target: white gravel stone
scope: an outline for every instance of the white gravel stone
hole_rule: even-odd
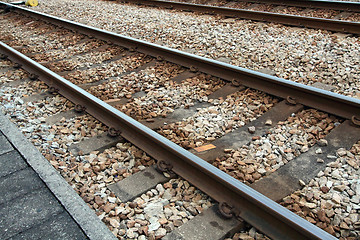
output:
[[[332,162],[328,164],[324,171],[319,172],[316,178],[310,181],[310,183],[284,199],[282,204],[309,221],[315,223],[326,231],[339,238],[343,238],[356,239],[360,237],[360,232],[358,226],[360,211],[359,203],[360,191],[356,191],[360,182],[359,178],[360,174],[360,144],[358,141],[349,152],[344,149],[338,149],[338,157]],[[304,208],[305,205],[310,211]]]

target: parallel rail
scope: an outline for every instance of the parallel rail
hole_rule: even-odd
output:
[[[242,2],[250,2],[255,3],[272,4],[277,5],[292,6],[296,7],[317,8],[324,8],[336,10],[349,11],[356,12],[360,12],[360,3],[358,2],[344,1],[337,1],[315,0],[237,0],[235,1]]]
[[[226,203],[233,206],[236,210],[237,215],[271,237],[277,239],[335,239],[331,235],[289,211],[242,183],[148,128],[56,74],[22,54],[0,42],[0,52],[6,55],[12,60],[21,64],[24,69],[36,75],[50,86],[59,89],[59,93],[75,103],[86,107],[86,111],[107,125],[120,131],[122,136],[142,149],[158,161],[169,162],[172,166],[172,170],[202,190],[217,201]],[[262,90],[267,89],[270,94],[289,96],[293,99],[297,99],[299,103],[307,102],[319,109],[329,108],[346,118],[350,118],[360,113],[360,101],[347,97],[284,80],[274,77],[189,54],[179,51],[123,36],[56,17],[0,2],[0,6],[11,7],[15,11],[64,27],[97,37],[130,48],[135,48],[139,51],[154,56],[161,56],[168,60],[188,67],[193,66],[204,72],[230,80],[239,78],[242,84]],[[320,105],[317,100],[323,101]],[[339,109],[333,106],[335,104]]]
[[[347,21],[328,19],[311,17],[307,17],[285,14],[256,11],[241,9],[205,5],[188,3],[167,1],[157,0],[122,0],[120,1],[127,2],[148,5],[153,6],[177,9],[182,10],[189,10],[209,14],[217,14],[226,16],[252,20],[279,23],[286,25],[319,29],[356,34],[360,34],[360,23]]]

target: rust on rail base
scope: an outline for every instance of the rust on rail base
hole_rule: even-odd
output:
[[[177,2],[157,0],[120,0],[124,2],[137,3],[147,5],[151,5],[155,6],[171,8],[183,10],[188,10],[200,12],[210,14],[218,14],[230,17],[234,17],[258,21],[263,21],[270,22],[279,23],[292,26],[305,27],[328,30],[333,31],[350,33],[355,34],[360,34],[360,23],[356,22],[337,20],[321,18],[299,16],[295,15],[283,14],[257,11],[224,7],[213,6],[197,4]]]

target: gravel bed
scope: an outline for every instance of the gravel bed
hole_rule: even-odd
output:
[[[60,119],[60,121],[53,125],[42,124],[35,130],[39,133],[36,134],[40,137],[33,140],[35,146],[41,146],[44,150],[50,147],[55,151],[61,154],[67,153],[67,150],[70,145],[77,143],[84,139],[94,137],[107,131],[107,127],[105,126],[90,115],[84,115],[69,119]],[[61,155],[62,159],[68,155]]]
[[[29,49],[29,53],[37,52],[41,53],[45,51],[62,50],[67,49],[80,42],[80,44],[85,43],[80,41],[86,37],[84,35],[73,33],[65,29],[58,29],[57,31],[46,34],[40,36],[36,36],[37,40],[41,40],[39,41],[33,41],[31,38],[31,43],[33,43],[34,47],[33,45],[31,49]],[[94,40],[92,41],[88,41],[91,42],[102,42],[98,40]],[[22,37],[20,36],[15,36],[20,38]]]
[[[234,234],[231,238],[226,238],[223,240],[270,240],[270,238],[263,234],[259,232],[255,228],[250,226],[246,226],[244,229],[239,232]]]
[[[18,15],[14,18],[9,18],[5,17],[1,19],[0,23],[2,27],[2,31],[7,31],[8,34],[15,35],[20,31],[21,31],[23,38],[27,38],[32,36],[36,37],[39,33],[39,35],[56,28],[52,25],[43,25],[46,24],[42,21],[35,21],[31,18],[29,18],[22,16]]]
[[[1,86],[1,90],[2,98],[6,100],[6,101],[10,101],[14,100],[18,101],[20,98],[47,91],[48,88],[47,85],[40,81],[36,80],[34,81],[27,81],[16,86],[16,88],[15,88],[11,86]],[[6,83],[9,80],[5,80]]]
[[[340,14],[342,12],[338,10],[324,9],[312,9],[308,12],[306,8],[298,7],[289,7],[281,8],[283,7],[277,8],[277,6],[276,5],[264,4],[266,5],[259,4],[254,7],[250,8],[249,9],[249,10],[258,11],[270,12],[286,14],[298,15],[300,16],[309,17],[324,18],[331,19]]]
[[[10,36],[14,40],[9,44],[12,46],[20,46],[24,47],[19,51],[25,54],[30,53],[37,53],[32,55],[32,58],[37,61],[52,61],[62,59],[69,56],[93,49],[105,44],[103,41],[97,40],[91,40],[80,42],[86,36],[79,34],[74,34],[67,30],[59,29],[57,31],[46,33],[42,35],[36,35],[36,33],[30,26],[19,25],[13,21],[8,21],[3,24],[2,29],[5,33],[4,35]],[[29,33],[30,37],[27,38],[23,36],[24,28]],[[43,22],[39,21],[39,23],[44,24]]]
[[[253,3],[244,2],[230,1],[231,2],[226,1],[225,3],[221,5],[220,4],[217,6],[221,6],[233,8],[240,8],[245,9],[252,5]],[[228,3],[229,5],[227,6],[223,6]],[[216,4],[218,3],[213,3]]]
[[[312,179],[309,184],[283,199],[282,204],[292,211],[338,238],[343,239],[354,240],[360,238],[360,166],[360,142],[357,142],[349,151],[342,149],[338,149],[336,156],[326,156],[334,161],[328,164],[324,171],[319,172],[316,178]]]
[[[3,28],[2,30],[6,30],[15,32],[18,31],[22,31],[22,35],[25,39],[26,38],[33,35],[42,34],[53,29],[55,29],[55,25],[47,25],[42,21],[38,21],[31,18],[27,18],[22,16],[17,16],[19,17],[13,18],[10,21],[18,26],[15,28],[8,24],[9,23],[9,19],[5,17],[1,19],[0,24],[1,24]]]
[[[103,63],[96,67],[85,70],[76,70],[66,75],[65,78],[72,82],[72,83],[79,84],[91,83],[110,78],[119,76],[121,74],[136,68],[149,61],[149,58],[143,54],[137,54],[131,55],[118,60],[112,61],[107,63]],[[95,96],[99,96],[94,89],[101,88],[100,86],[90,88],[90,93],[94,94]],[[112,81],[106,81],[105,85],[117,82],[117,80]]]
[[[18,127],[23,131],[23,133],[29,137],[35,132],[39,130],[33,126],[45,123],[46,118],[57,113],[58,113],[72,109],[73,104],[66,99],[59,95],[56,96],[37,101],[24,103],[20,99],[16,98],[13,99],[10,105],[8,101],[2,111],[12,117],[13,121],[17,122]],[[40,136],[33,136],[35,140]],[[0,95],[0,99],[2,98]]]
[[[144,91],[149,91],[150,89],[162,86],[171,78],[185,70],[178,65],[167,62],[163,62],[156,62],[154,66],[150,66],[140,71],[136,72],[132,72],[118,78],[111,79],[97,86],[91,87],[88,91],[95,96],[105,101],[117,99],[126,97],[127,98],[131,98],[131,95],[137,92]],[[133,64],[132,69],[136,68],[144,64],[149,62],[154,59],[150,57],[146,56],[142,54],[137,54],[129,56],[125,59],[127,64]]]
[[[279,123],[273,128],[269,130],[269,133],[264,136],[254,136],[251,142],[238,149],[227,149],[227,156],[217,160],[212,164],[223,171],[245,183],[250,184],[275,171],[279,168],[300,155],[300,154],[308,151],[310,147],[314,146],[316,142],[325,137],[335,126],[339,124],[339,120],[334,117],[322,112],[312,109],[307,109],[294,114],[285,121]],[[251,122],[248,129],[251,130]],[[321,161],[320,156],[318,161]]]
[[[7,60],[0,59],[0,71],[6,71],[6,68],[13,67],[14,65],[11,61]],[[0,73],[0,74],[4,74],[2,73],[4,72]]]
[[[14,34],[9,32],[7,37],[11,36],[11,42],[9,42],[9,45],[19,48],[19,51],[25,54],[30,53],[37,53],[41,56],[49,52],[60,49],[61,51],[81,40],[84,37],[81,35],[67,36],[70,32],[66,30],[58,30],[60,31],[53,32],[39,36],[35,36],[30,38],[22,38],[21,33],[20,36],[18,31],[14,32]]]
[[[203,4],[214,6],[220,6],[234,8],[250,10],[255,11],[270,12],[295,15],[309,17],[324,18],[331,19],[343,12],[338,10],[324,9],[312,9],[308,10],[307,8],[303,7],[289,7],[273,4],[262,4],[243,2],[235,2],[237,1],[232,2],[222,1],[217,2],[198,1],[188,1],[184,0],[178,2],[183,2]],[[345,20],[352,21],[346,18],[342,18],[339,20]],[[356,17],[354,20],[356,19],[359,21]]]
[[[4,42],[13,40],[13,37],[8,35],[0,35],[0,40]]]
[[[324,9],[318,9],[320,10],[315,10],[306,12],[301,14],[303,16],[311,17],[322,18],[327,18],[329,19],[333,18],[341,13],[342,12],[338,10]]]
[[[283,14],[297,15],[300,12],[304,10],[305,10],[305,8],[297,7],[287,7],[283,8],[275,8],[269,11],[272,12]]]
[[[210,199],[200,191],[193,187],[187,181],[177,178],[163,184],[158,184],[155,189],[151,190],[130,202],[122,203],[116,198],[115,202],[111,204],[105,202],[106,204],[103,211],[98,212],[100,218],[109,225],[110,230],[121,239],[159,239],[176,228],[193,218],[204,210],[210,207],[212,203]]]
[[[258,4],[254,5],[254,7],[251,7],[251,4],[249,8],[247,8],[248,10],[259,11],[269,12],[272,9],[276,7],[276,5],[266,4]]]
[[[320,82],[334,86],[334,92],[355,97],[360,85],[360,75],[358,70],[360,66],[360,46],[358,37],[338,35],[327,31],[302,28],[296,28],[270,23],[262,23],[245,20],[225,19],[221,17],[181,12],[173,10],[158,9],[128,4],[117,4],[112,2],[87,0],[77,1],[70,0],[60,1],[56,0],[43,2],[36,10],[63,17],[122,34],[139,38],[147,41],[160,43],[169,47],[185,50],[189,49],[198,55],[215,59],[225,57],[231,60],[231,64],[255,70],[270,69],[276,76],[309,85]]]
[[[116,236],[119,229],[119,216],[122,211],[119,212],[120,204],[120,200],[105,186],[119,181],[145,168],[145,166],[154,164],[154,160],[150,159],[145,153],[128,143],[120,143],[115,146],[100,153],[95,151],[88,155],[82,155],[75,157],[71,155],[67,157],[68,161],[61,161],[62,158],[54,159],[53,155],[49,153],[45,155],[53,166],[57,169],[68,182],[88,204],[110,228]],[[123,217],[129,214],[124,212]]]
[[[223,6],[227,4],[231,3],[230,1],[224,0],[213,1],[205,0],[171,0],[169,1],[178,2],[190,3],[197,4],[207,5],[218,6]],[[241,2],[237,3],[240,4],[244,4]],[[235,3],[235,2],[231,2],[233,3]]]
[[[68,42],[64,43],[64,44],[63,48],[55,48],[52,50],[47,51],[47,49],[45,53],[42,53],[34,54],[30,57],[36,61],[44,62],[60,60],[74,55],[83,53],[99,47],[105,44],[104,43],[104,42],[97,40],[89,40],[84,42],[76,43],[80,40],[74,37],[74,39],[72,39]],[[42,52],[41,47],[39,47],[37,52]],[[62,39],[65,40],[65,38]],[[53,44],[56,45],[56,43]]]
[[[355,13],[353,14],[347,18],[345,19],[348,21],[360,22],[360,13]]]
[[[37,61],[52,61],[62,59],[66,57],[96,48],[104,44],[104,42],[97,40],[90,40],[77,43],[85,37],[82,35],[75,35],[69,36],[69,31],[65,30],[60,30],[58,31],[47,34],[26,39],[22,38],[21,32],[15,31],[16,35],[10,35],[12,41],[8,44],[13,47],[20,47],[19,51],[24,54],[32,54],[30,57]],[[6,38],[10,38],[8,34]]]
[[[101,49],[101,50],[78,55],[76,55],[72,58],[59,61],[48,64],[47,67],[51,70],[56,72],[69,71],[70,71],[81,68],[89,68],[93,65],[95,64],[99,64],[110,59],[124,51],[124,49],[117,47],[113,46],[115,47],[108,47],[104,49]]]
[[[31,137],[33,142],[41,141],[40,135],[36,135],[45,129],[49,129],[52,127],[57,129],[56,125],[51,126],[45,125],[46,118],[57,113],[73,109],[73,105],[71,102],[59,95],[55,95],[54,97],[47,97],[46,99],[29,102],[24,102],[21,98],[38,93],[48,88],[40,82],[31,82],[31,84],[25,84],[21,85],[14,90],[12,87],[2,87],[0,90],[0,101],[2,104],[2,111],[6,114],[10,115],[12,120],[17,124],[20,129],[26,136]],[[36,87],[43,90],[35,91]],[[36,132],[35,136],[31,136]]]
[[[3,28],[1,30],[5,30],[14,35],[18,34],[18,31],[22,31],[23,37],[26,38],[32,36],[36,37],[34,36],[40,37],[41,34],[47,34],[47,30],[48,31],[56,29],[55,25],[48,24],[40,20],[36,20],[32,18],[18,14],[16,15],[2,15],[2,18],[0,19],[0,23]]]
[[[0,84],[8,82],[10,82],[27,78],[28,76],[28,75],[24,70],[20,69],[14,69],[12,68],[8,70],[3,71],[5,72],[0,72]],[[6,61],[1,61],[2,64],[4,62],[4,66],[9,66],[7,62]]]
[[[179,107],[188,108],[198,102],[207,102],[208,100],[207,96],[223,86],[224,82],[218,79],[212,78],[207,80],[205,75],[201,74],[192,78],[187,79],[178,84],[171,81],[166,81],[163,86],[154,89],[152,84],[146,85],[141,90],[146,92],[145,96],[138,98],[133,98],[127,103],[118,108],[135,119],[140,120],[145,120],[149,121],[152,119],[160,116],[165,117]]]
[[[158,132],[170,140],[178,144],[186,149],[197,147],[214,140],[232,131],[232,130],[243,126],[250,121],[254,120],[273,106],[277,101],[277,99],[255,90],[247,89],[230,95],[225,99],[207,100],[213,105],[209,107],[198,109],[198,112],[192,116],[179,122],[167,124],[159,129]]]

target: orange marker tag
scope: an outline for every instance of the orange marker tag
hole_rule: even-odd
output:
[[[197,152],[201,152],[216,148],[216,146],[212,144],[206,144],[208,145],[204,145],[193,149],[196,150]]]
[[[116,98],[118,99],[110,99],[104,100],[104,102],[109,103],[120,101],[120,99]]]

